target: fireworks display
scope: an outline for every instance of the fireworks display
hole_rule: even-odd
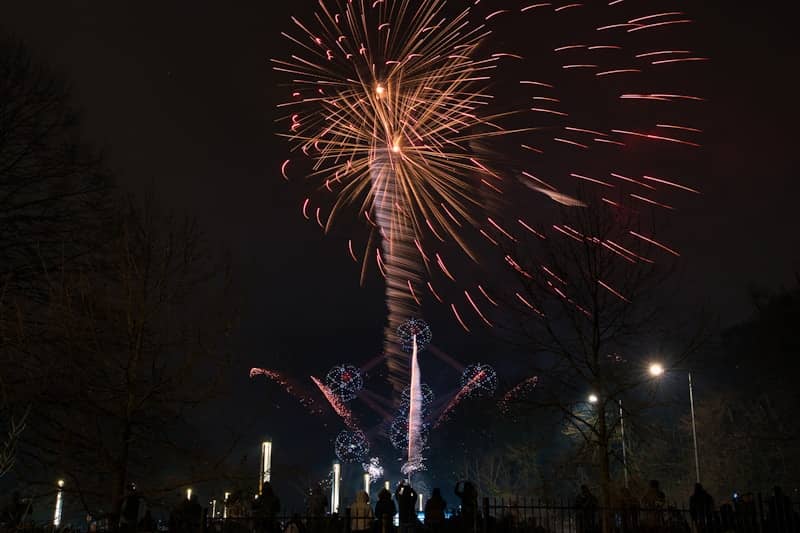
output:
[[[360,370],[353,365],[345,364],[335,366],[327,373],[325,381],[327,388],[343,402],[347,402],[354,399],[363,387],[363,380]]]
[[[364,433],[360,431],[351,431],[343,430],[337,436],[335,442],[335,452],[340,461],[344,463],[354,463],[359,462],[368,455],[370,448],[369,443]]]
[[[403,469],[404,474],[410,476],[414,471],[422,469],[423,465],[422,449],[424,445],[423,439],[421,435],[423,426],[423,411],[421,387],[421,380],[418,359],[418,346],[415,334],[412,338],[411,381],[409,389],[408,426],[409,433],[408,438],[407,462]]]
[[[290,381],[279,373],[272,370],[261,368],[251,368],[249,374],[251,379],[259,375],[262,375],[282,387],[286,393],[297,399],[299,402],[313,414],[320,414],[321,410],[315,406],[314,400],[309,396],[300,392],[298,388],[292,385]]]
[[[493,309],[510,300],[535,316],[545,316],[531,297],[472,278],[484,275],[445,255],[455,248],[477,262],[493,256],[521,277],[540,280],[544,289],[586,314],[567,276],[537,259],[535,244],[527,257],[514,257],[518,242],[569,239],[602,249],[625,263],[651,265],[661,256],[678,256],[679,252],[654,234],[640,230],[660,213],[674,211],[677,194],[698,194],[689,176],[677,177],[689,151],[699,147],[700,128],[694,120],[695,106],[705,98],[684,89],[676,70],[702,64],[706,59],[670,37],[692,21],[681,11],[664,7],[670,0],[648,2],[530,3],[503,10],[475,0],[456,10],[444,0],[319,0],[319,9],[308,22],[292,17],[293,29],[283,34],[292,49],[285,58],[273,59],[274,68],[291,79],[290,99],[280,105],[293,155],[280,168],[286,180],[299,168],[314,190],[302,202],[302,214],[328,232],[338,217],[358,218],[368,231],[349,235],[346,251],[364,273],[372,264],[385,280],[388,315],[383,348],[396,405],[403,407],[388,431],[393,447],[409,452],[404,474],[421,468],[425,434],[422,416],[433,400],[433,391],[421,381],[416,357],[431,341],[430,327],[418,317],[424,298],[441,303],[467,333],[477,325],[493,327]],[[363,386],[363,377],[353,365],[338,365],[321,381],[311,378],[354,435],[358,426],[345,402],[355,399]],[[601,239],[548,219],[558,209],[609,211],[620,228],[618,239]],[[464,368],[458,392],[450,400],[433,426],[441,424],[465,398],[492,396],[497,389],[497,374],[489,364],[475,364]],[[526,38],[524,55],[494,48],[492,34],[495,28],[533,27],[538,23],[542,28],[531,41]],[[539,378],[530,377],[509,390],[497,404],[501,411],[536,387]],[[596,279],[597,286],[611,297],[629,301],[624,289],[608,279]],[[509,92],[496,100],[487,87]],[[669,169],[669,177],[645,167]],[[512,73],[499,67],[515,62]],[[513,72],[525,72],[526,79],[515,79]],[[500,150],[488,143],[500,139]]]
[[[486,110],[491,97],[482,90],[501,57],[480,46],[489,32],[483,25],[473,25],[469,6],[450,18],[444,12],[446,0],[382,0],[375,2],[321,2],[313,26],[293,18],[295,33],[283,33],[294,50],[289,60],[274,59],[274,69],[292,76],[292,100],[280,105],[286,112],[287,135],[295,150],[313,159],[312,178],[334,196],[327,214],[306,198],[302,212],[327,230],[333,219],[348,207],[362,216],[381,244],[373,248],[371,237],[360,261],[373,261],[384,277],[389,315],[384,347],[392,381],[398,394],[407,379],[408,365],[391,339],[401,322],[418,310],[425,287],[421,277],[432,257],[443,271],[447,270],[438,252],[425,253],[426,241],[448,239],[468,251],[460,229],[463,224],[477,225],[471,211],[478,201],[471,179],[488,171],[469,141],[508,134]],[[352,241],[347,242],[351,257],[358,259]],[[285,177],[289,161],[282,165]]]
[[[427,323],[421,319],[411,318],[401,324],[396,331],[401,341],[401,346],[403,350],[409,353],[413,352],[414,340],[415,338],[418,352],[423,351],[430,343],[432,339],[432,333]]]
[[[384,469],[378,457],[371,457],[368,462],[362,463],[362,467],[364,472],[368,474],[370,479],[370,483],[373,483],[384,476]]]
[[[432,404],[435,398],[434,390],[426,383],[421,383],[420,386],[421,404],[423,412]],[[402,390],[400,407],[407,410],[409,406],[411,390],[409,386]]]
[[[532,376],[519,383],[509,390],[498,403],[498,407],[503,413],[508,412],[511,403],[516,400],[535,389],[538,383],[538,376]]]
[[[468,396],[489,396],[493,395],[497,387],[497,375],[494,369],[489,365],[480,363],[476,363],[466,367],[461,377],[462,390],[469,388]]]
[[[705,98],[681,88],[693,78],[681,72],[701,66],[707,59],[680,40],[692,20],[669,0],[646,2],[529,3],[497,9],[486,2],[465,2],[463,9],[438,0],[321,1],[312,24],[293,18],[294,29],[283,34],[292,49],[287,59],[273,59],[275,69],[291,77],[291,98],[281,105],[293,153],[309,160],[311,169],[303,172],[319,190],[303,201],[303,215],[328,230],[335,218],[347,212],[362,219],[371,236],[363,241],[353,234],[345,249],[356,262],[373,263],[385,278],[389,313],[384,350],[389,358],[390,378],[398,394],[407,381],[407,361],[399,355],[389,339],[404,317],[415,315],[424,297],[443,303],[466,332],[478,324],[493,326],[487,311],[499,305],[491,287],[465,273],[459,262],[446,257],[447,248],[461,248],[474,260],[483,259],[484,249],[499,250],[528,236],[584,239],[629,262],[652,263],[658,254],[679,254],[656,236],[638,230],[654,212],[675,210],[675,195],[699,193],[680,172],[679,163],[690,164],[702,133],[695,119],[697,104]],[[627,221],[623,237],[611,243],[576,234],[574,230],[534,216],[553,210],[528,208],[536,203],[578,209],[590,206],[611,210]],[[504,32],[503,43],[516,41],[517,50],[497,49],[493,32]],[[497,255],[518,271],[523,269],[514,258],[502,252]],[[625,299],[610,282],[600,280],[605,291]],[[297,166],[288,159],[281,168],[285,178]],[[645,168],[644,164],[670,169],[670,176]],[[517,292],[517,297],[536,314],[542,313]],[[502,99],[487,91],[490,86],[503,90]],[[519,183],[531,196],[518,200]],[[518,31],[524,27],[536,34],[532,40]],[[520,72],[533,73],[533,78],[517,79]],[[563,286],[552,290],[568,299]]]
[[[316,377],[310,376],[311,379],[322,393],[336,414],[340,417],[347,427],[354,431],[360,431],[354,415],[344,402]]]

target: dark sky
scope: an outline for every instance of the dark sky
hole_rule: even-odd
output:
[[[263,391],[245,379],[249,366],[274,364],[274,357],[294,356],[293,363],[283,366],[299,373],[320,373],[337,360],[365,361],[369,356],[358,352],[380,350],[384,292],[378,283],[361,290],[356,271],[337,238],[326,239],[298,213],[302,195],[280,178],[279,167],[287,148],[274,134],[275,79],[267,59],[284,53],[277,33],[288,26],[288,15],[309,11],[310,0],[280,1],[109,2],[104,0],[60,2],[28,0],[0,3],[0,28],[24,40],[38,57],[50,64],[72,84],[76,103],[84,112],[87,139],[108,150],[109,160],[122,186],[140,192],[153,182],[166,205],[195,215],[212,236],[234,252],[237,281],[246,293],[247,304],[237,346],[236,388],[228,404],[241,412],[242,424],[252,424],[253,441],[273,419],[275,410],[263,406]],[[797,81],[792,69],[799,63],[790,17],[771,7],[717,0],[686,3],[706,36],[701,48],[712,60],[700,72],[709,93],[706,145],[697,162],[704,194],[672,219],[673,241],[682,251],[683,302],[687,305],[707,307],[729,325],[748,314],[747,287],[750,282],[774,288],[789,283],[800,265],[797,213]],[[446,325],[437,330],[439,340],[457,332]],[[468,341],[458,340],[447,348],[457,355]],[[291,428],[272,431],[290,437]]]

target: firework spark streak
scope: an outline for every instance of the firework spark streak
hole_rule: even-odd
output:
[[[409,400],[408,431],[408,461],[403,469],[403,473],[410,477],[414,471],[422,468],[422,442],[420,437],[420,433],[422,425],[422,412],[423,404],[421,392],[421,384],[416,335],[412,338],[413,346],[411,360],[411,379]]]
[[[452,411],[463,399],[467,397],[479,386],[481,381],[485,376],[484,371],[480,371],[465,384],[447,405],[435,423],[433,427],[437,429],[440,425],[448,420]]]
[[[331,406],[334,411],[343,421],[347,427],[354,431],[361,431],[352,412],[330,389],[317,378],[314,376],[309,376],[322,393]]]
[[[303,406],[310,410],[312,414],[320,414],[320,410],[314,408],[314,399],[300,393],[297,388],[292,385],[287,379],[277,372],[267,369],[254,367],[250,369],[249,376],[251,378],[262,375],[279,385],[290,395],[297,399]]]
[[[521,382],[508,391],[498,403],[498,406],[502,412],[508,412],[510,403],[515,400],[521,395],[533,390],[538,385],[538,376],[533,376]]]
[[[388,317],[383,350],[395,396],[408,382],[408,362],[391,339],[402,317],[417,315],[425,294],[447,307],[467,332],[476,321],[489,328],[493,324],[472,292],[464,291],[463,266],[445,257],[443,247],[460,248],[472,259],[484,258],[484,239],[496,248],[507,238],[516,243],[525,232],[500,220],[500,205],[511,206],[516,183],[506,177],[513,173],[539,199],[573,209],[596,207],[645,215],[643,208],[677,209],[654,194],[670,188],[694,194],[699,191],[670,176],[648,179],[632,152],[646,145],[647,160],[657,164],[653,152],[672,162],[675,149],[695,150],[702,132],[692,121],[693,106],[705,98],[675,88],[693,77],[676,75],[679,70],[706,63],[707,57],[666,38],[693,22],[669,0],[649,2],[535,3],[512,10],[488,8],[485,1],[464,2],[464,9],[450,7],[447,0],[318,0],[318,10],[307,23],[292,17],[292,29],[282,34],[290,48],[285,57],[273,59],[273,68],[289,78],[291,98],[279,105],[293,155],[281,164],[280,173],[286,180],[301,172],[312,181],[320,193],[301,202],[303,217],[328,231],[336,219],[348,213],[363,219],[370,234],[364,247],[350,234],[345,249],[352,260],[362,263],[362,282],[368,265],[374,265],[385,279]],[[532,52],[525,56],[492,49],[490,28],[520,33],[515,11],[529,23],[556,25],[523,45]],[[524,162],[500,162],[482,142],[519,132]],[[538,237],[577,238],[544,221],[532,221],[526,216],[518,225]],[[509,84],[502,67],[506,61],[521,63],[538,77]],[[630,249],[637,238],[675,255],[654,236],[644,239],[632,233],[617,245]],[[640,260],[614,249],[621,260]],[[497,88],[497,99],[485,89],[491,84]],[[516,129],[509,128],[506,115],[512,115]],[[296,158],[307,158],[311,165],[296,164]],[[502,157],[513,160],[506,144]],[[503,105],[508,114],[490,111]]]
[[[295,148],[315,161],[311,175],[336,197],[323,223],[317,210],[317,220],[327,230],[336,216],[348,206],[356,206],[355,212],[363,213],[381,241],[380,249],[363,254],[364,262],[375,260],[386,281],[386,296],[389,318],[384,341],[391,381],[397,394],[408,381],[408,363],[391,339],[402,317],[414,316],[422,290],[421,275],[426,257],[423,246],[428,239],[453,242],[474,258],[458,229],[465,223],[478,226],[470,212],[477,204],[472,177],[492,173],[469,145],[472,140],[513,133],[495,123],[501,117],[484,112],[492,97],[483,91],[492,70],[506,54],[486,54],[480,46],[490,32],[483,26],[470,24],[470,6],[449,18],[444,14],[446,0],[320,1],[313,26],[293,18],[295,32],[282,34],[296,51],[288,60],[273,59],[274,69],[292,76],[293,99],[279,106],[288,110],[289,131],[285,134]],[[286,172],[288,160],[281,169]]]

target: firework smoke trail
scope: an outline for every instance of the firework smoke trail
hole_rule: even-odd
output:
[[[249,376],[251,379],[259,375],[263,375],[283,388],[287,393],[295,398],[305,407],[310,410],[312,414],[320,414],[321,410],[314,408],[314,402],[313,398],[302,395],[287,379],[277,372],[267,369],[254,367],[250,369]]]
[[[475,374],[471,380],[463,386],[448,404],[442,412],[442,413],[435,423],[433,427],[437,428],[449,418],[450,414],[455,407],[474,390],[477,388],[480,382],[485,376],[485,371],[481,370]]]
[[[421,385],[420,371],[418,361],[418,353],[416,335],[414,335],[412,339],[413,346],[411,360],[411,375],[408,424],[408,461],[403,469],[405,474],[410,478],[414,471],[422,468],[422,444],[420,436],[422,425],[422,408]]]
[[[335,412],[343,421],[347,427],[354,431],[361,431],[351,410],[324,384],[320,380],[314,376],[310,376],[311,379],[320,390]]]
[[[516,399],[520,395],[533,389],[538,385],[538,376],[532,376],[519,383],[507,392],[498,403],[498,406],[503,413],[508,411],[510,402]]]
[[[472,25],[470,6],[451,16],[446,13],[446,0],[390,0],[366,1],[320,0],[314,23],[308,26],[294,17],[295,34],[283,33],[293,51],[288,60],[273,59],[274,69],[292,76],[292,100],[278,106],[284,109],[292,148],[315,161],[309,177],[321,184],[320,192],[335,195],[332,207],[327,215],[306,198],[302,213],[328,231],[334,218],[350,207],[370,223],[372,234],[360,260],[348,240],[350,256],[365,265],[374,260],[385,279],[388,316],[384,345],[390,381],[397,397],[408,382],[408,361],[394,342],[394,333],[401,320],[414,315],[421,302],[422,277],[431,259],[453,280],[438,253],[425,252],[429,242],[454,243],[475,260],[475,254],[468,249],[461,227],[480,225],[471,212],[482,205],[474,177],[491,172],[470,141],[514,133],[496,123],[504,115],[493,115],[485,111],[492,98],[484,89],[503,54],[493,54],[481,44],[490,33],[484,24]],[[289,164],[288,159],[281,167],[284,178]],[[377,249],[373,248],[376,235],[381,240]],[[436,294],[429,282],[426,287]]]
[[[389,380],[397,397],[408,380],[407,354],[403,352],[397,340],[398,327],[409,317],[419,315],[419,301],[415,296],[421,292],[413,288],[419,284],[421,267],[417,259],[419,256],[414,244],[413,231],[403,212],[396,208],[403,201],[398,192],[392,153],[387,149],[376,149],[370,168],[372,187],[376,191],[374,205],[375,221],[382,240],[382,253],[377,257],[385,279],[385,292],[388,315],[384,335],[384,355],[389,373]]]

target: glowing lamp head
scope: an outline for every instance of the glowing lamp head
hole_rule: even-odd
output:
[[[590,394],[588,397],[588,402],[592,404],[596,404],[599,400],[598,396],[595,394]]]
[[[661,376],[664,372],[664,367],[659,363],[654,363],[649,366],[649,372],[651,376],[656,377]]]
[[[63,488],[65,484],[65,481],[63,479],[59,479],[57,482],[57,486],[60,488]]]

